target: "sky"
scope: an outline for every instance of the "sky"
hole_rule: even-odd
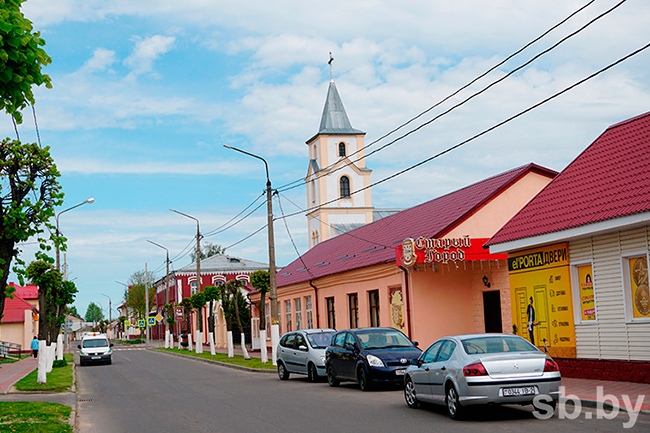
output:
[[[330,79],[329,52],[334,57],[333,76],[353,128],[366,131],[366,145],[422,113],[586,5],[585,9],[467,88],[386,139],[368,148],[366,153],[414,129],[421,128],[366,159],[375,183],[464,141],[559,92],[650,43],[650,3],[645,0],[490,0],[327,1],[89,0],[27,0],[22,10],[47,42],[44,48],[53,61],[44,70],[52,79],[53,89],[35,88],[35,110],[41,144],[49,147],[60,171],[65,200],[57,213],[91,197],[95,200],[60,216],[60,229],[68,241],[68,277],[79,289],[75,305],[82,316],[91,301],[100,304],[108,317],[108,297],[112,301],[114,317],[130,275],[147,267],[162,278],[166,252],[146,241],[150,240],[169,249],[173,270],[191,264],[187,251],[195,241],[196,222],[168,210],[172,208],[198,218],[205,241],[226,247],[226,254],[268,263],[267,230],[246,238],[266,224],[265,205],[227,231],[216,231],[264,193],[266,178],[262,162],[223,147],[224,143],[266,158],[273,186],[282,192],[274,205],[277,266],[287,265],[307,249],[306,192],[305,184],[283,191],[282,186],[306,177],[308,162],[306,141],[317,133]],[[613,123],[650,111],[650,48],[498,128],[372,189],[373,205],[378,208],[408,208],[531,161],[559,172]],[[18,129],[22,142],[38,140],[31,109]],[[16,138],[10,117],[0,115],[0,135]],[[576,31],[574,35],[508,77],[511,72]],[[22,245],[22,260],[33,260],[34,244]],[[453,110],[448,110],[502,77],[498,83]],[[618,7],[581,31],[582,26],[621,2]]]

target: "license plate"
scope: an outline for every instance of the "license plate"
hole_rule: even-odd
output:
[[[401,376],[405,375],[406,370],[404,369],[399,369],[401,370],[396,370],[395,373],[397,376]]]
[[[90,358],[93,360],[101,359],[101,357],[99,356],[94,356]]]
[[[518,396],[535,395],[536,393],[536,388],[534,387],[518,387],[516,388],[504,388],[503,391],[503,396],[507,397],[508,396]]]

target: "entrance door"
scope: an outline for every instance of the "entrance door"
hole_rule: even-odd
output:
[[[489,291],[483,292],[484,315],[485,325],[485,332],[490,333],[501,333],[502,331],[501,303],[500,298],[500,291]]]

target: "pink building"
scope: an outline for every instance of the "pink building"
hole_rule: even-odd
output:
[[[38,334],[38,289],[35,285],[19,286],[13,283],[9,283],[8,285],[17,289],[13,295],[13,299],[5,298],[4,316],[0,324],[0,341],[8,342],[21,345],[23,351],[29,351],[29,349],[32,338]]]

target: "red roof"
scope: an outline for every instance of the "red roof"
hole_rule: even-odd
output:
[[[36,308],[23,299],[19,296],[14,293],[13,300],[7,297],[5,300],[5,304],[3,314],[2,323],[20,323],[24,322],[24,310],[32,310],[36,311]]]
[[[17,290],[13,293],[24,299],[38,299],[38,286],[29,284],[23,287],[15,284],[16,283],[11,282],[7,285],[13,287]]]
[[[650,112],[611,126],[572,162],[532,200],[488,241],[487,246],[542,235],[643,212],[650,211]]]
[[[395,261],[395,246],[401,243],[405,238],[422,236],[435,237],[443,235],[468,217],[494,197],[525,175],[532,171],[553,177],[558,173],[532,163],[492,177],[446,195],[371,223],[318,244],[280,271],[277,276],[277,286],[281,287],[321,277],[377,264]]]

